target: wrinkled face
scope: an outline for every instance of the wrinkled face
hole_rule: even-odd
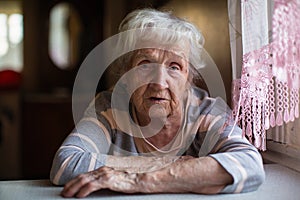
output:
[[[137,112],[139,118],[144,118],[145,122],[149,116],[149,112],[151,107],[151,116],[154,117],[169,116],[174,114],[178,114],[178,112],[181,108],[181,102],[188,83],[189,64],[186,58],[186,53],[179,50],[175,52],[158,49],[149,49],[140,50],[134,55],[132,65],[136,70],[136,77],[133,77],[132,82],[142,80],[147,83],[136,89],[132,95],[131,100]],[[153,106],[158,105],[160,106]]]

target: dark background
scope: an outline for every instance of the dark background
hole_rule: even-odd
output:
[[[107,38],[116,33],[118,24],[127,13],[137,8],[150,7],[171,10],[180,16],[187,16],[201,28],[206,40],[205,47],[216,63],[222,75],[227,95],[227,101],[230,102],[231,77],[231,67],[228,28],[227,1],[221,0],[136,0],[71,0],[67,1],[55,0],[22,0],[22,6],[24,21],[24,65],[22,73],[22,83],[19,89],[4,91],[0,91],[0,98],[8,94],[16,94],[17,106],[13,106],[13,110],[16,110],[17,119],[12,126],[18,127],[15,138],[11,139],[17,143],[1,153],[7,157],[0,158],[3,171],[0,170],[0,179],[40,179],[48,178],[53,156],[65,137],[70,133],[74,126],[72,115],[72,105],[71,96],[73,84],[80,65],[91,50]],[[80,17],[83,27],[79,42],[79,53],[78,62],[69,69],[63,70],[55,66],[48,53],[49,21],[49,15],[52,8],[60,2],[68,2],[73,5]],[[105,88],[113,78],[107,75],[101,79],[103,80],[101,87]],[[8,167],[9,163],[12,163],[18,167]],[[0,152],[4,151],[0,140]],[[63,90],[63,95],[59,92]],[[14,152],[14,156],[10,156]]]

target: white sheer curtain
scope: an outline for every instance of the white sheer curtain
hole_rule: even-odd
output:
[[[300,46],[299,42],[300,36],[299,18],[300,0],[270,0],[266,1],[258,0],[228,0],[228,6],[233,75],[233,85],[232,92],[233,108],[236,119],[243,129],[245,135],[256,147],[262,150],[266,150],[266,130],[274,127],[268,137],[279,142],[291,142],[291,135],[297,135],[294,130],[298,125],[298,120],[294,121],[299,115],[299,96]]]

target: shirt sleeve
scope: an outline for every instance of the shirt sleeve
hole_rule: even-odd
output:
[[[210,154],[209,155],[219,162],[223,167],[233,178],[233,184],[226,186],[222,191],[222,193],[238,193],[254,191],[262,184],[265,178],[265,174],[262,162],[261,156],[255,147],[250,144],[246,138],[242,136],[240,128],[232,126],[227,126],[219,140],[216,145],[216,149],[217,151]]]
[[[63,185],[78,175],[98,168],[104,165],[110,148],[111,138],[111,131],[109,128],[108,123],[103,116],[98,115],[95,111],[95,101],[102,101],[100,96],[91,103],[86,111],[84,116],[80,122],[76,126],[72,132],[71,132],[57,151],[53,160],[52,167],[50,173],[50,180],[53,184],[58,185]],[[106,105],[104,101],[102,105]]]
[[[207,121],[208,127],[206,133],[200,152],[201,156],[209,156],[215,159],[233,177],[233,182],[231,185],[227,185],[220,193],[238,193],[254,191],[263,183],[265,176],[262,159],[260,154],[256,148],[243,136],[242,131],[234,122],[231,116],[231,111],[225,102],[221,99],[217,99],[210,105],[209,112],[205,115],[210,116]]]

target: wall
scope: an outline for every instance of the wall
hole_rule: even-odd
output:
[[[72,3],[82,16],[85,33],[81,40],[81,59],[77,66],[71,71],[64,71],[55,67],[48,54],[48,20],[50,8],[62,0],[47,0],[43,1],[33,0],[23,0],[24,26],[24,67],[22,72],[23,80],[21,93],[9,94],[7,98],[1,95],[2,105],[7,104],[21,119],[12,123],[4,119],[7,141],[5,147],[0,145],[0,156],[6,156],[8,165],[0,167],[0,179],[5,174],[11,173],[13,177],[19,176],[22,168],[22,176],[28,178],[47,178],[52,158],[55,150],[72,127],[71,102],[69,98],[56,97],[53,92],[57,88],[63,87],[71,90],[76,73],[82,61],[89,52],[104,39],[117,32],[117,26],[125,15],[133,9],[144,7],[152,7],[173,10],[176,15],[187,17],[197,24],[202,31],[206,40],[205,47],[215,61],[222,75],[227,93],[227,98],[230,98],[231,72],[227,11],[227,1],[221,0],[184,0],[147,0],[143,1],[137,0],[124,0],[110,1],[88,0],[84,1],[78,0],[66,0]],[[44,163],[39,167],[34,163]],[[20,136],[9,133],[16,133],[20,132]],[[40,152],[33,157],[33,152]]]
[[[227,1],[223,0],[184,0],[186,1],[178,0],[172,0],[165,5],[162,9],[170,10],[180,17],[185,18],[194,23],[195,23],[202,32],[205,38],[205,49],[210,55],[213,59],[217,66],[223,79],[224,85],[226,90],[227,102],[230,102],[231,96],[231,86],[232,76],[231,65],[230,44],[229,37],[228,20],[227,5]]]
[[[21,113],[20,106],[20,94],[17,90],[0,91],[0,124],[1,122],[0,131],[0,156],[1,160],[0,171],[0,179],[12,179],[19,178],[21,174],[20,147],[20,111]]]
[[[19,178],[21,174],[20,147],[20,117],[21,113],[20,104],[20,92],[17,87],[16,79],[12,78],[14,83],[4,82],[5,78],[1,80],[5,75],[2,74],[0,79],[1,83],[0,88],[0,163],[0,180],[7,179],[14,179]],[[16,44],[10,43],[11,41],[7,40],[10,46],[7,52],[1,56],[0,61],[0,71],[2,72],[7,69],[16,71],[20,72],[23,67],[23,46],[22,42]],[[22,14],[21,0],[15,0],[11,1],[7,0],[2,0],[0,3],[0,13],[4,13],[8,15],[15,14]],[[0,46],[3,45],[2,41],[0,41]],[[3,29],[0,29],[0,33],[4,31]]]

